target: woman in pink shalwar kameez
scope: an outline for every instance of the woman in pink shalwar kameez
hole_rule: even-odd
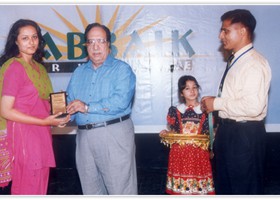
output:
[[[62,118],[55,118],[60,114],[54,115],[50,115],[50,106],[48,98],[53,89],[47,73],[44,67],[41,63],[43,55],[44,41],[39,27],[34,21],[21,19],[14,23],[9,33],[4,53],[0,58],[0,65],[2,66],[0,72],[1,112],[0,126],[1,130],[7,130],[7,137],[9,154],[10,156],[12,181],[11,194],[24,195],[40,195],[47,194],[47,190],[50,167],[55,167],[55,160],[52,145],[51,126],[64,126],[69,120],[69,116]]]

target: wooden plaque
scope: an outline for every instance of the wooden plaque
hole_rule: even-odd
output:
[[[62,112],[62,115],[57,116],[60,117],[64,117],[68,115],[67,112],[66,107],[67,105],[66,92],[57,92],[55,93],[51,93],[50,96],[51,113],[53,115],[58,113],[61,112]]]

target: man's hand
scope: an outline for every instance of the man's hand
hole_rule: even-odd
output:
[[[209,113],[214,111],[214,101],[215,97],[211,96],[205,96],[207,97],[203,97],[201,100],[201,110],[205,112]]]
[[[75,101],[70,102],[67,107],[67,113],[71,114],[71,115],[77,112],[80,112],[85,113],[86,111],[85,107],[85,103],[79,100],[73,100]]]

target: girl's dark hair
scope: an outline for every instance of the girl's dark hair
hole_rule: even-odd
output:
[[[199,86],[198,82],[195,77],[189,75],[185,75],[181,77],[180,78],[178,81],[178,94],[180,102],[184,102],[185,104],[185,99],[181,96],[182,92],[186,87],[186,82],[189,81],[193,81],[196,85],[199,90],[200,88],[200,84]]]
[[[95,22],[96,23],[92,23],[87,26],[85,30],[84,36],[85,38],[85,43],[88,39],[88,33],[92,28],[97,27],[98,27],[104,30],[106,34],[106,40],[110,45],[111,47],[111,33],[108,27],[105,26]]]
[[[42,63],[44,55],[44,51],[45,41],[41,33],[41,30],[37,23],[31,20],[25,19],[20,19],[14,23],[11,28],[8,35],[4,51],[1,56],[0,59],[0,67],[4,63],[10,58],[18,56],[19,52],[19,49],[16,43],[20,30],[22,27],[31,26],[35,28],[38,35],[39,43],[38,48],[34,54],[33,59],[40,63]]]

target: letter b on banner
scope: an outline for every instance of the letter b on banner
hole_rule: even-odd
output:
[[[82,33],[77,33],[69,32],[71,33],[67,33],[68,58],[70,60],[76,60],[85,58],[87,55],[84,44],[85,42],[84,34]]]

